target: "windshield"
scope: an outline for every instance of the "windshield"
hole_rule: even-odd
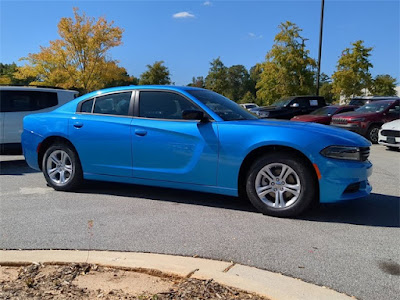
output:
[[[369,113],[374,113],[381,112],[388,108],[393,102],[392,101],[388,101],[386,102],[372,102],[361,107],[355,110],[356,112]]]
[[[234,102],[228,99],[221,95],[211,91],[205,90],[187,90],[187,92],[196,98],[204,104],[225,121],[240,120],[258,119],[258,118]]]
[[[290,103],[293,99],[294,98],[286,98],[284,99],[279,100],[271,105],[274,105],[272,106],[284,107]]]
[[[336,107],[332,107],[326,106],[328,107],[323,107],[318,109],[311,113],[311,115],[315,115],[324,116],[332,115],[336,112],[338,108]]]

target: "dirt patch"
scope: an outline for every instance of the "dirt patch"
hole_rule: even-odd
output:
[[[83,264],[51,265],[34,264],[23,267],[10,267],[0,266],[0,299],[104,299],[131,299],[150,300],[215,299],[245,299],[264,300],[268,299],[255,295],[246,293],[233,288],[223,286],[211,280],[200,280],[189,278],[178,278],[167,276],[162,277],[114,268],[102,267],[95,265]]]

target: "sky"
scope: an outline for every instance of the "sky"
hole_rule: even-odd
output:
[[[97,0],[75,1],[10,1],[0,0],[0,62],[23,64],[20,58],[40,51],[40,46],[49,46],[49,41],[58,39],[57,25],[62,17],[73,17],[73,7],[77,7],[88,16],[97,18],[102,16],[124,30],[122,41],[123,45],[113,48],[110,52],[111,58],[119,61],[119,65],[126,68],[129,74],[137,77],[146,70],[146,66],[162,59],[170,71],[172,81],[178,85],[185,85],[191,82],[192,76],[206,76],[212,59],[219,57],[226,66],[241,64],[248,68],[265,60],[265,55],[271,48],[280,23],[289,20],[303,29],[302,35],[307,39],[306,46],[313,58],[318,58],[321,0],[299,1],[150,1],[101,1]],[[372,75],[388,74],[400,81],[400,1],[342,1],[325,0],[325,7],[321,64],[321,71],[330,76],[335,70],[338,59],[345,48],[351,47],[351,43],[361,39],[365,41],[365,45],[373,48],[371,59],[373,66]]]

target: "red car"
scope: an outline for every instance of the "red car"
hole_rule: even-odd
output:
[[[395,120],[400,118],[400,99],[395,100],[384,100],[371,102],[357,109],[353,112],[350,112],[335,116],[332,119],[331,125],[352,131],[364,136],[374,144],[378,143],[378,133],[381,125],[387,122]]]
[[[293,117],[291,120],[298,121],[309,122],[313,122],[322,124],[329,125],[331,121],[333,115],[346,112],[354,111],[359,106],[351,105],[342,106],[334,105],[329,105],[331,106],[326,106],[318,109],[307,115],[301,115]]]

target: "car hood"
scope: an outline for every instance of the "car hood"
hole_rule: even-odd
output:
[[[400,119],[399,119],[397,120],[396,120],[386,123],[381,126],[382,129],[395,130],[399,130],[400,132]]]
[[[247,126],[252,127],[251,130],[252,134],[256,134],[274,132],[278,134],[304,137],[304,142],[305,144],[307,139],[309,143],[318,143],[328,145],[347,145],[363,147],[367,147],[371,145],[369,141],[360,135],[343,129],[317,123],[297,122],[283,120],[265,119],[258,119],[254,120],[224,121],[223,123],[240,126]]]
[[[339,118],[343,117],[348,118],[357,118],[368,117],[374,114],[379,114],[375,112],[367,113],[354,112],[356,111],[352,112],[349,112],[337,114],[338,115],[333,116],[333,118]]]
[[[312,121],[323,120],[329,118],[329,116],[313,115],[308,114],[310,115],[301,115],[293,117],[292,120],[301,121]]]

